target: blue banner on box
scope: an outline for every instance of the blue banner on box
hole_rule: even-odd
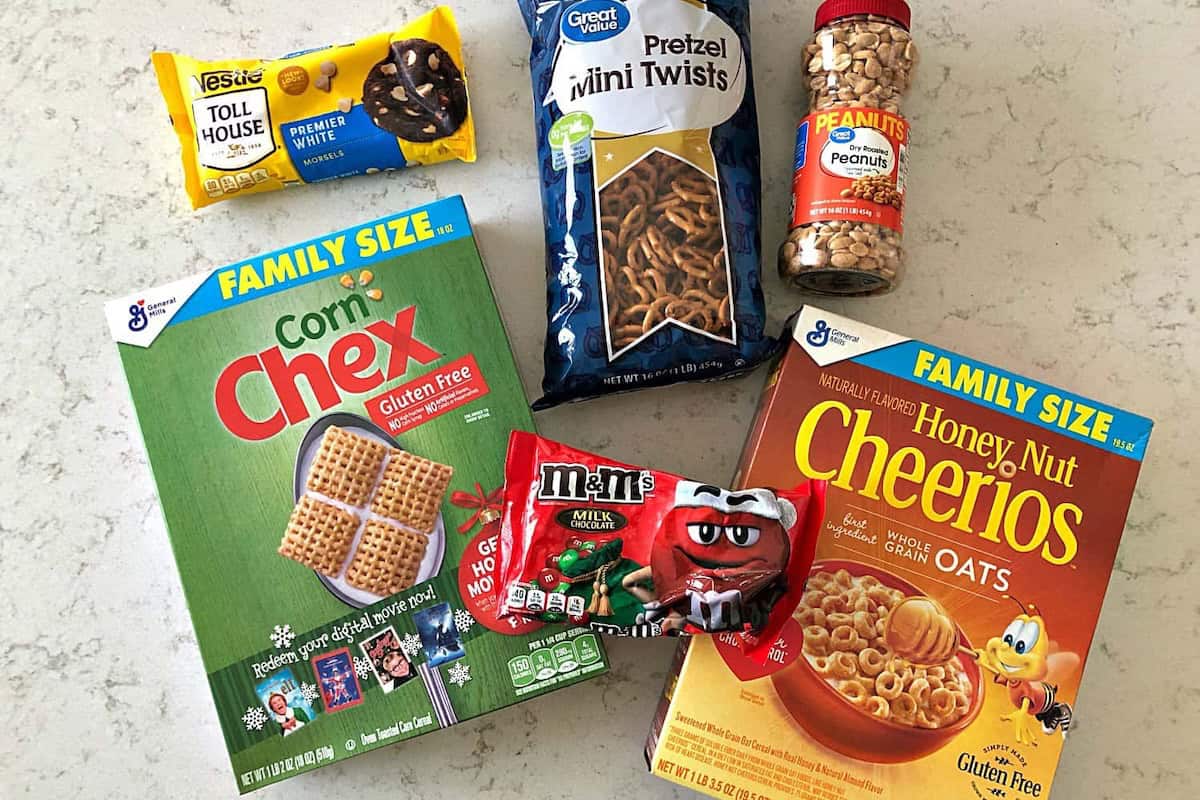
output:
[[[286,148],[302,179],[306,182],[315,182],[365,173],[369,170],[403,168],[407,163],[395,136],[375,126],[361,105],[356,105],[348,112],[337,111],[282,124],[281,130]]]

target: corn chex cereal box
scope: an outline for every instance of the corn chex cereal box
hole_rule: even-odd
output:
[[[428,732],[602,673],[608,667],[602,644],[588,631],[497,618],[492,580],[507,439],[511,430],[533,430],[530,413],[462,200],[456,196],[116,300],[105,311],[119,349],[237,785],[242,792]]]
[[[1047,797],[1074,716],[1078,688],[1152,424],[1150,420],[945,350],[806,305],[795,318],[789,343],[770,377],[734,483],[786,487],[810,480],[827,481],[825,524],[801,602],[763,662],[751,660],[723,638],[696,638],[679,650],[646,747],[653,773],[717,797],[751,800],[915,800],[931,797],[1027,799]]]

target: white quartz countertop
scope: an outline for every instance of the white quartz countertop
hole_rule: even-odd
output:
[[[0,276],[5,292],[0,392],[0,702],[7,731],[0,739],[0,797],[230,798],[235,788],[117,357],[101,313],[102,300],[451,194],[465,195],[531,398],[540,382],[544,313],[542,227],[532,129],[527,37],[513,0],[457,0],[480,142],[480,161],[339,181],[191,211],[183,192],[177,149],[148,59],[156,46],[205,57],[273,55],[393,28],[432,6],[430,2],[175,0],[149,2],[13,0],[0,8],[0,43],[7,63],[0,129]],[[1063,3],[914,0],[913,32],[923,55],[908,111],[915,128],[906,219],[911,271],[895,294],[871,300],[825,301],[827,307],[1149,416],[1156,422],[1053,795],[1055,799],[1194,797],[1200,694],[1194,676],[1200,653],[1200,463],[1196,455],[1200,361],[1197,301],[1200,296],[1200,7],[1192,0],[1067,0]],[[670,798],[691,793],[647,775],[641,748],[673,644],[616,641],[610,676],[269,787],[263,798]],[[764,377],[762,371],[733,382],[649,391],[545,412],[537,420],[543,433],[620,458],[722,483],[730,478]],[[757,0],[753,6],[754,60],[763,147],[765,280],[774,329],[802,301],[775,276],[773,250],[786,232],[794,125],[803,110],[797,60],[817,2]]]

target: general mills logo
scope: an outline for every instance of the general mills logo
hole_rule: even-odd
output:
[[[139,300],[129,307],[129,312],[130,318],[128,322],[128,327],[130,331],[135,332],[142,331],[147,327],[148,319],[145,309],[145,300]]]
[[[806,338],[807,343],[814,347],[824,347],[829,341],[831,333],[830,325],[823,320],[817,320],[814,325],[813,329],[807,333]]]

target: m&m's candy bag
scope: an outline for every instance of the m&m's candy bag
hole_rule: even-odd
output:
[[[602,633],[644,637],[690,633],[734,632],[749,652],[769,645],[800,600],[824,513],[825,482],[811,480],[790,489],[746,488],[731,490],[658,471],[628,465],[523,432],[510,435],[501,526],[501,557],[498,563],[499,616],[521,616],[586,625]]]

